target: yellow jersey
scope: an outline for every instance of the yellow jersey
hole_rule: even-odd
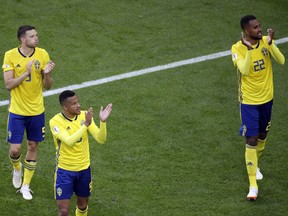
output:
[[[263,36],[261,40],[259,40],[257,44],[253,46],[253,50],[248,51],[247,47],[241,43],[243,41],[239,41],[232,46],[232,60],[234,64],[237,68],[239,85],[239,101],[244,104],[250,104],[252,105],[263,104],[272,100],[274,92],[273,79],[272,63],[271,59],[271,55],[278,60],[279,56],[285,60],[284,57],[274,43],[274,40],[272,45],[268,45],[267,36]],[[240,73],[238,65],[239,62],[244,60],[247,54],[247,52],[251,52],[251,56],[246,63],[251,65],[247,67],[249,67],[249,72],[247,75]]]
[[[88,133],[90,133],[98,143],[103,144],[106,140],[107,135],[106,126],[106,122],[100,122],[100,128],[98,128],[93,120],[89,127],[84,126],[85,120],[85,111],[81,111],[81,114],[76,116],[74,119],[67,118],[62,112],[54,116],[49,122],[51,132],[52,132],[54,143],[56,150],[56,167],[71,171],[78,171],[86,169],[90,166],[90,153],[89,146]]]
[[[20,52],[20,48],[15,48],[10,50],[5,53],[4,59],[2,67],[4,73],[13,69],[15,78],[21,76],[27,70],[27,66],[28,62],[34,59],[34,65],[33,63],[31,74],[18,86],[10,90],[10,101],[9,112],[20,115],[27,116],[31,116],[38,115],[44,112],[44,102],[42,93],[43,85],[43,79],[42,72],[45,68],[47,64],[50,60],[49,54],[43,49],[36,47],[33,54],[29,56],[25,56]]]

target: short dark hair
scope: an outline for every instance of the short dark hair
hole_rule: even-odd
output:
[[[66,99],[70,97],[72,97],[76,95],[75,92],[74,92],[70,90],[66,90],[64,91],[61,93],[60,93],[59,97],[59,101],[61,105],[63,105]]]
[[[241,18],[240,25],[243,30],[245,29],[251,20],[255,20],[257,18],[253,15],[248,15],[244,16]]]
[[[17,36],[20,41],[20,39],[24,34],[25,36],[26,31],[32,30],[33,29],[37,29],[33,26],[27,25],[22,25],[24,26],[20,26],[18,29],[17,34]]]

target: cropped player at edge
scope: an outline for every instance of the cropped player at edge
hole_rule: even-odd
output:
[[[97,127],[93,119],[93,111],[90,107],[87,112],[80,109],[80,105],[77,95],[72,91],[68,90],[62,92],[59,96],[59,101],[62,107],[62,112],[54,116],[49,122],[51,131],[53,135],[54,142],[56,149],[56,161],[54,185],[55,195],[58,208],[58,215],[64,216],[69,215],[70,200],[74,192],[77,197],[77,203],[75,213],[76,216],[84,215],[88,215],[88,201],[92,187],[92,180],[90,166],[90,157],[88,135],[89,132],[99,144],[103,144],[106,140],[107,135],[106,122],[112,110],[112,104],[108,104],[104,110],[102,106],[99,113],[100,124],[100,128]]]
[[[48,52],[44,49],[37,46],[39,41],[37,29],[33,26],[27,25],[23,25],[18,28],[17,35],[20,45],[6,52],[3,61],[3,71],[5,86],[10,93],[10,100],[7,127],[7,140],[10,145],[9,154],[9,159],[13,167],[13,175],[12,180],[14,188],[20,188],[19,191],[25,200],[31,200],[33,197],[31,193],[30,184],[34,175],[38,159],[38,144],[43,141],[45,136],[45,111],[43,95],[43,88],[47,90],[51,88],[53,83],[52,74],[55,64],[50,59]],[[27,144],[26,153],[22,164],[22,142],[24,137],[24,133],[26,134]],[[23,168],[24,166],[24,172],[23,181],[22,183]]]
[[[239,92],[240,112],[242,124],[240,131],[240,135],[245,136],[246,140],[245,161],[250,185],[247,199],[252,201],[256,200],[258,193],[258,189],[257,180],[264,178],[258,167],[258,161],[265,147],[267,135],[271,125],[271,119],[273,100],[273,85],[272,56],[277,63],[282,65],[285,63],[285,59],[283,55],[274,43],[274,32],[271,28],[267,30],[268,36],[262,36],[262,30],[259,22],[254,15],[248,15],[241,18],[240,24],[243,31],[241,34],[241,40],[232,46],[232,60],[237,69],[239,85]]]

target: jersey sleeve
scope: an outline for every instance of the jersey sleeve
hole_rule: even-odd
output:
[[[106,142],[107,137],[107,133],[106,122],[101,122],[100,120],[100,128],[95,124],[94,119],[91,124],[88,128],[89,133],[91,134],[98,143],[103,144]]]
[[[83,135],[87,130],[87,126],[83,125],[75,132],[71,135],[65,130],[65,127],[64,127],[56,121],[52,119],[51,119],[49,123],[50,125],[50,129],[54,137],[59,140],[63,143],[71,147],[74,146],[77,142]]]
[[[232,48],[232,60],[234,64],[234,66],[236,66],[240,72],[241,73],[244,75],[248,75],[250,72],[250,64],[252,57],[252,50],[247,50],[244,55],[242,52],[240,52],[236,45],[233,45]]]
[[[14,66],[13,66],[9,52],[6,52],[4,56],[3,64],[2,66],[3,72],[6,72],[10,70],[14,70]]]
[[[45,49],[41,49],[43,62],[41,69],[42,70],[44,70],[46,66],[50,61],[50,57],[48,53]]]
[[[270,46],[270,52],[273,57],[277,63],[283,65],[285,62],[285,58],[284,56],[274,42],[274,40]]]

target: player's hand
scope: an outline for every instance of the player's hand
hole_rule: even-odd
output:
[[[241,32],[241,40],[243,45],[245,45],[248,49],[252,49],[252,44],[247,40],[246,39],[246,38],[243,32]]]
[[[268,37],[267,41],[269,45],[271,45],[273,40],[274,40],[274,36],[275,30],[274,32],[272,28],[268,28],[270,29],[267,29]]]
[[[27,71],[26,72],[30,75],[32,70],[32,66],[34,62],[34,58],[33,60],[30,60],[27,65]]]
[[[87,127],[91,124],[93,116],[93,111],[92,107],[90,107],[85,114],[85,124]]]
[[[44,75],[50,74],[53,69],[54,69],[55,65],[56,64],[52,61],[50,61],[46,66],[43,72]]]
[[[112,103],[108,104],[105,108],[106,109],[103,109],[102,105],[99,113],[99,117],[102,122],[106,122],[112,110]]]

